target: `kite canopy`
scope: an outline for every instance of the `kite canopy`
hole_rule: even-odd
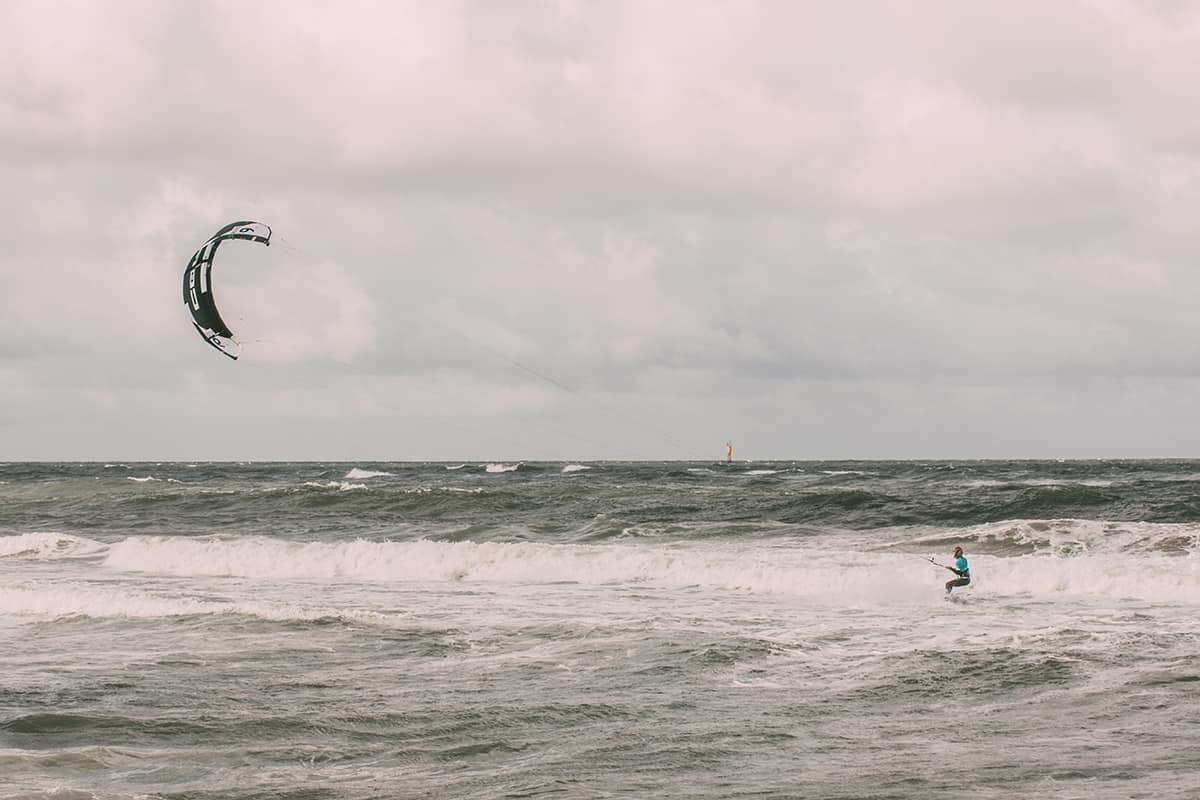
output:
[[[272,231],[268,225],[252,221],[241,221],[228,224],[215,233],[190,259],[183,277],[183,296],[185,305],[190,313],[195,328],[208,343],[227,356],[236,360],[241,353],[241,345],[233,339],[233,335],[218,313],[213,296],[210,274],[219,245],[225,240],[240,239],[263,243],[268,246]]]

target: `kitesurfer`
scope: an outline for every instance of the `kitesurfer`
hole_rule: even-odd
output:
[[[970,575],[968,563],[963,554],[963,550],[961,546],[955,546],[953,554],[955,560],[954,566],[940,565],[956,574],[959,578],[946,582],[945,587],[946,594],[950,594],[953,588],[970,585]]]

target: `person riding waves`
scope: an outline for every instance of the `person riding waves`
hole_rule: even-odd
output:
[[[970,584],[970,573],[968,563],[963,554],[963,549],[959,546],[954,548],[953,555],[955,559],[954,566],[940,565],[953,572],[959,577],[945,583],[945,590],[947,594],[951,593],[952,588],[966,586]]]

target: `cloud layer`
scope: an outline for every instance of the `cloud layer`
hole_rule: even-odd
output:
[[[1195,313],[1200,235],[1191,219],[1200,197],[1200,110],[1189,84],[1200,71],[1200,11],[1176,3],[998,3],[588,2],[302,3],[13,2],[0,12],[0,381],[0,458],[718,458],[731,437],[740,457],[1188,456],[1200,447]],[[259,218],[277,231],[272,248],[231,245],[213,274],[223,315],[246,345],[244,360],[230,363],[195,336],[180,305],[179,280],[188,255],[217,228],[233,218]]]

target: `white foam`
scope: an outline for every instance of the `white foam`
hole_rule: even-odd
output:
[[[750,470],[744,473],[749,476],[757,476],[778,474],[778,470],[768,469],[759,469],[755,470]]]
[[[300,543],[266,539],[210,540],[134,537],[112,546],[104,562],[109,569],[177,576],[214,576],[272,581],[311,580],[410,582],[456,581],[537,584],[570,582],[588,585],[648,585],[666,588],[693,588],[828,597],[842,603],[847,598],[882,601],[898,598],[927,598],[931,589],[940,589],[940,580],[909,555],[873,555],[874,565],[864,566],[859,554],[816,555],[811,552],[790,549],[688,548],[629,545],[556,545],[535,543],[401,542]]]
[[[438,541],[305,543],[259,538],[232,540],[134,537],[110,546],[103,564],[110,570],[178,576],[218,576],[272,581],[319,580],[358,582],[398,582],[477,581],[526,584],[573,582],[588,585],[649,585],[667,588],[697,587],[715,590],[795,595],[841,603],[923,601],[940,589],[948,574],[912,554],[839,550],[819,551],[798,547],[693,546],[608,543],[600,545]],[[975,556],[970,559],[974,582],[992,594],[1014,597],[1083,597],[1100,600],[1123,599],[1200,604],[1200,553],[1188,556],[1099,554],[1066,558],[1050,555],[1010,557]]]
[[[46,560],[77,557],[91,555],[101,552],[107,547],[103,543],[62,533],[52,532],[32,532],[23,534],[0,537],[0,558],[13,559]]]
[[[1046,478],[1029,478],[1009,481],[998,481],[998,485],[1011,485],[1044,488],[1067,488],[1079,486],[1098,488],[1107,488],[1126,482],[1107,479],[1068,479]]]
[[[456,470],[463,469],[467,464],[458,464],[456,465],[447,465],[446,468],[448,470]]]
[[[976,558],[971,561],[972,578],[977,585],[1002,596],[1020,596],[1044,598],[1063,597],[1101,599],[1116,602],[1127,600],[1191,604],[1200,604],[1200,560],[1159,555],[1134,557],[1106,554],[1081,557],[1030,556],[1017,558]],[[980,561],[984,569],[976,570],[976,561]]]
[[[126,480],[142,483],[154,481],[158,481],[161,480],[152,476],[141,477],[127,476]]]
[[[561,471],[564,473],[573,473],[592,469],[591,466],[579,464],[568,464],[563,467]]]
[[[357,468],[353,468],[343,477],[347,480],[360,480],[378,477],[387,477],[394,476],[394,473],[383,471],[377,471],[365,470]]]
[[[324,619],[334,617],[378,622],[387,618],[385,614],[358,609],[333,609],[292,604],[243,601],[224,602],[158,594],[125,588],[111,589],[91,586],[54,583],[0,588],[0,614],[60,617],[66,616],[147,618],[217,614],[242,614],[276,621]]]
[[[97,800],[98,796],[88,791],[59,786],[54,786],[50,788],[25,791],[12,795],[0,795],[0,800]]]
[[[327,481],[325,482],[306,482],[302,485],[306,487],[324,489],[337,489],[340,491],[363,490],[368,488],[366,484],[360,483],[351,483],[347,481]]]
[[[486,465],[486,472],[491,473],[503,473],[515,471],[520,468],[520,464],[509,465],[500,463],[490,463]]]
[[[1065,518],[1048,520],[1009,520],[972,526],[955,531],[966,542],[1012,544],[1024,546],[1039,554],[1066,556],[1088,553],[1108,554],[1155,553],[1188,551],[1200,554],[1200,528],[1193,524],[1180,523],[1116,522]],[[934,541],[942,542],[955,536],[942,529],[935,529],[914,542]]]

